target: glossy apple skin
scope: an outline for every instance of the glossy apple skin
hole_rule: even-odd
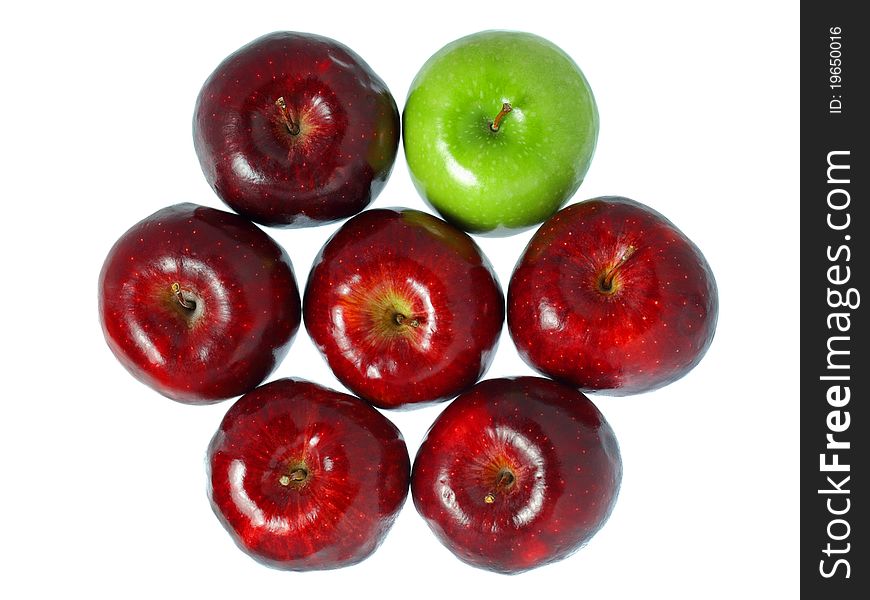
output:
[[[301,322],[301,302],[290,259],[284,250],[267,234],[238,215],[193,204],[179,204],[162,209],[133,226],[112,246],[99,275],[99,313],[105,338],[113,353],[133,376],[169,398],[186,403],[209,403],[237,396],[252,390],[274,370],[286,353]],[[183,308],[171,287],[178,282],[183,298],[198,303],[194,311]]]
[[[412,496],[417,509],[441,542],[460,559],[476,567],[503,573],[517,573],[565,558],[586,543],[606,522],[616,502],[622,475],[622,464],[617,441],[610,426],[591,401],[574,389],[536,376],[485,380],[460,396],[445,409],[431,427],[416,456],[412,476]],[[498,487],[498,474],[506,467],[514,478],[508,486]]]
[[[279,379],[246,394],[230,408],[210,444],[207,457],[210,501],[215,513],[241,549],[265,565],[288,570],[332,569],[357,563],[373,553],[386,536],[407,497],[411,462],[400,431],[385,417],[362,400],[300,379]],[[296,484],[282,478],[302,466],[305,480]]]
[[[599,124],[597,108],[590,86],[574,61],[552,42],[525,32],[487,31],[464,37],[445,46],[429,59],[416,76],[410,88],[403,115],[404,148],[410,172],[418,193],[447,220],[468,232],[489,235],[509,235],[544,221],[568,200],[582,183],[594,154]],[[512,108],[494,133],[490,127],[506,101]]]
[[[530,241],[511,278],[508,295],[508,328],[521,356],[530,366],[549,376],[574,385],[584,391],[620,395],[650,391],[668,384],[688,373],[701,359],[713,340],[718,314],[718,292],[713,274],[701,251],[665,217],[648,207],[625,197],[602,197],[567,206],[542,225]],[[603,293],[598,284],[603,274],[620,262],[612,283],[612,293]]]
[[[226,58],[207,79],[197,99],[193,124],[194,146],[207,181],[222,200],[239,213],[259,223],[272,226],[298,227],[322,224],[342,219],[361,211],[379,194],[390,174],[397,151],[400,127],[398,108],[386,85],[358,55],[335,40],[307,33],[277,32],[258,38]],[[293,125],[300,127],[298,133],[290,133]]]
[[[474,384],[483,375],[493,358],[504,319],[504,296],[490,263],[468,235],[431,215],[410,209],[379,209],[366,211],[346,222],[322,248],[309,275],[303,305],[304,321],[309,334],[339,380],[354,393],[382,408],[410,408],[451,398]],[[418,326],[398,325],[389,317],[397,312],[419,320]]]

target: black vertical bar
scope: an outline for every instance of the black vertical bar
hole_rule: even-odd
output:
[[[870,597],[870,535],[866,532],[868,494],[858,491],[870,488],[867,466],[870,444],[867,407],[870,372],[868,317],[870,290],[866,285],[869,266],[867,247],[870,236],[870,166],[867,159],[868,131],[866,113],[870,108],[866,82],[870,76],[870,23],[857,14],[863,3],[830,2],[804,2],[801,7],[801,347],[801,564],[801,590],[805,597],[844,600]]]

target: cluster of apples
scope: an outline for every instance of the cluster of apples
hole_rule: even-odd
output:
[[[411,489],[415,505],[440,540],[464,562],[499,572],[518,572],[563,558],[587,542],[610,516],[623,474],[618,445],[609,424],[583,392],[626,394],[653,390],[686,374],[701,358],[712,341],[717,315],[717,293],[711,270],[697,247],[662,215],[628,198],[604,197],[561,208],[583,181],[597,141],[598,113],[588,82],[572,59],[550,42],[528,33],[482,32],[453,42],[428,59],[411,86],[402,118],[386,85],[357,54],[336,41],[310,34],[281,32],[263,36],[227,57],[204,83],[195,107],[194,143],[204,174],[216,193],[235,213],[189,204],[166,207],[130,228],[111,249],[99,277],[99,307],[104,334],[113,353],[134,376],[169,398],[186,403],[209,403],[237,397],[208,448],[209,496],[216,514],[241,548],[265,564],[294,571],[351,565],[370,555],[385,537]],[[304,317],[306,329],[334,373],[355,397],[300,379],[281,379],[261,386],[285,355]],[[258,225],[301,228],[351,218],[324,244],[309,274],[302,300],[288,254]],[[411,175],[421,195],[442,217],[403,208],[363,211],[385,186],[397,154],[401,128]],[[519,258],[506,298],[487,258],[468,233],[507,235],[545,221]],[[412,465],[400,431],[377,409],[411,408],[455,398],[429,430]],[[506,314],[511,335],[523,359],[550,379],[526,377],[479,382],[493,358]]]

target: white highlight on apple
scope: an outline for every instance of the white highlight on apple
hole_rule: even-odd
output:
[[[475,174],[458,163],[449,150],[448,146],[443,140],[439,139],[436,143],[436,148],[438,153],[443,156],[448,170],[454,178],[466,186],[470,187],[477,186],[478,182],[477,178]]]

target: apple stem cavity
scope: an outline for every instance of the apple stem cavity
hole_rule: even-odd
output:
[[[515,474],[509,469],[505,467],[500,469],[496,477],[496,482],[495,489],[485,495],[483,500],[487,504],[493,504],[496,498],[496,494],[509,488],[515,483]]]
[[[416,317],[410,318],[410,319],[401,313],[395,313],[393,319],[394,323],[398,326],[400,326],[406,323],[410,326],[416,328],[420,326],[420,320]]]
[[[502,120],[506,117],[505,116],[513,110],[511,104],[507,102],[504,102],[500,111],[496,116],[494,120],[490,124],[490,130],[493,132],[498,132],[500,128]]]
[[[287,474],[282,474],[278,481],[282,486],[287,487],[292,485],[299,486],[307,480],[309,474],[306,468],[300,466],[294,468]]]
[[[189,311],[194,311],[196,308],[196,303],[185,298],[180,285],[178,282],[174,282],[171,286],[171,290],[175,296],[179,304],[185,309]]]
[[[299,124],[292,119],[287,108],[286,102],[282,96],[275,101],[275,105],[278,107],[282,119],[289,133],[294,136],[298,135],[300,132]]]
[[[614,294],[618,289],[618,285],[616,285],[614,280],[619,270],[636,251],[635,246],[628,246],[617,263],[605,271],[598,280],[598,290],[602,293],[608,295]]]

